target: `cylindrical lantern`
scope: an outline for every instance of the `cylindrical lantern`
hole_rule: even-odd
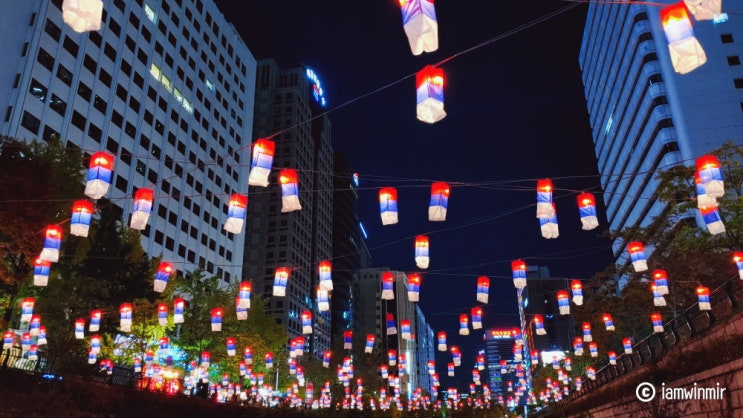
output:
[[[535,327],[535,331],[537,335],[546,335],[546,331],[544,327],[544,321],[542,316],[540,315],[535,315],[533,319],[533,320]]]
[[[483,312],[481,307],[477,306],[472,308],[471,309],[471,317],[472,329],[481,329],[482,327],[482,318]]]
[[[541,179],[537,181],[537,202],[536,217],[540,219],[547,219],[554,216],[553,195],[553,187],[551,179]]]
[[[515,260],[511,262],[512,266],[512,273],[514,286],[518,289],[523,289],[526,285],[526,263],[522,260]]]
[[[78,339],[82,339],[84,338],[85,326],[85,320],[81,318],[75,321],[74,326],[74,330],[75,338]]]
[[[352,348],[352,338],[353,334],[351,330],[346,330],[343,335],[344,337],[344,344],[343,348],[347,350],[351,350]]]
[[[616,363],[617,356],[615,352],[614,351],[610,351],[606,354],[608,354],[610,365],[616,365],[617,361]]]
[[[400,322],[401,334],[402,339],[406,340],[410,340],[412,339],[411,326],[411,321],[409,320],[401,320]]]
[[[62,233],[60,226],[50,225],[46,227],[44,245],[39,257],[41,260],[49,262],[57,262],[59,258],[59,252],[61,247]]]
[[[241,234],[243,230],[244,222],[246,218],[247,211],[248,197],[241,194],[236,193],[231,195],[228,207],[227,218],[223,227],[224,230],[233,234]]]
[[[159,326],[167,326],[168,320],[168,309],[166,304],[162,303],[161,303],[157,305],[157,313]]]
[[[577,197],[578,208],[583,230],[592,230],[599,226],[596,209],[595,197],[590,193],[580,193]]]
[[[397,354],[395,350],[394,349],[390,349],[389,351],[388,349],[388,362],[389,366],[395,366],[397,363]]]
[[[403,27],[409,42],[410,47],[413,55],[419,55],[425,52],[435,52],[438,48],[438,27],[434,4],[433,0],[400,0],[400,4],[402,15]]]
[[[622,342],[625,354],[632,354],[633,350],[633,346],[632,339],[628,337],[627,337],[622,340]]]
[[[332,262],[328,260],[324,260],[319,263],[318,268],[319,284],[323,289],[329,292],[333,290],[332,271]]]
[[[323,353],[323,357],[322,362],[324,368],[329,368],[330,363],[332,356],[332,352],[328,350],[327,350]]]
[[[469,319],[467,315],[465,314],[461,314],[459,320],[460,327],[459,330],[459,335],[469,335],[470,331],[469,330]]]
[[[302,333],[305,334],[312,334],[313,330],[312,321],[312,313],[309,311],[304,311],[301,315]]]
[[[84,194],[92,199],[97,200],[104,196],[108,191],[112,178],[114,166],[114,156],[105,152],[97,152],[91,156],[89,166]]]
[[[560,315],[566,315],[570,314],[570,302],[568,296],[568,291],[557,291],[557,298],[559,310]]]
[[[573,342],[574,354],[577,356],[582,356],[583,352],[583,342],[582,338],[578,337],[575,337]]]
[[[214,332],[220,332],[222,329],[222,325],[223,309],[219,307],[212,309],[210,314],[211,316],[211,330]]]
[[[423,235],[418,235],[415,240],[415,260],[417,268],[426,269],[429,267],[429,240],[427,236]]]
[[[397,334],[397,330],[394,315],[395,314],[387,312],[386,317],[386,329],[387,327],[386,334],[389,335],[393,335]]]
[[[628,243],[627,246],[631,261],[636,272],[640,272],[648,270],[644,246],[641,242],[634,241]]]
[[[93,210],[93,203],[86,200],[78,200],[73,203],[70,224],[70,234],[75,236],[86,237],[88,236],[89,229],[92,218]]]
[[[375,336],[372,334],[368,334],[366,338],[365,351],[363,352],[368,353],[372,353],[373,351],[374,346],[375,342]]]
[[[689,16],[687,6],[683,0],[675,4],[670,5],[661,9],[660,14],[662,25],[668,41],[668,47],[672,65],[675,71],[681,74],[685,74],[693,70],[702,65],[706,62],[706,55],[704,50],[701,45],[695,37],[691,20]]]
[[[662,319],[662,317],[660,313],[655,312],[651,314],[651,320],[653,327],[653,332],[656,333],[662,333],[664,330]]]
[[[447,364],[447,374],[448,376],[453,377],[455,374],[455,366],[453,362],[451,362]]]
[[[32,315],[32,316],[29,323],[29,332],[32,337],[37,337],[39,332],[39,329],[41,325],[41,316],[39,315]]]
[[[317,302],[318,312],[327,312],[330,310],[330,306],[329,295],[328,291],[320,286],[318,286],[316,290]]]
[[[591,324],[588,322],[584,322],[582,325],[583,337],[584,342],[589,342],[593,341],[591,331]]]
[[[712,198],[719,198],[724,196],[725,192],[720,162],[716,156],[709,154],[708,155],[704,155],[696,159],[696,167],[700,180],[700,182],[707,195]]]
[[[409,302],[418,302],[420,293],[421,278],[420,274],[412,273],[407,276],[407,294]]]
[[[267,139],[259,138],[253,143],[252,150],[252,154],[251,167],[249,173],[248,184],[254,186],[267,187],[269,183],[268,178],[272,167],[275,151],[275,142]]]
[[[700,286],[696,288],[696,292],[698,297],[698,302],[699,310],[711,310],[710,291],[708,287]]]
[[[176,298],[174,301],[174,324],[184,323],[185,302],[184,298]]]
[[[252,285],[250,281],[242,281],[238,287],[238,299],[237,306],[248,309],[250,308],[250,302],[252,289]]]
[[[390,225],[398,223],[398,208],[397,189],[390,187],[386,187],[379,190],[379,200],[381,220],[382,220],[382,225]]]
[[[572,299],[574,304],[581,306],[583,303],[583,298],[582,285],[580,281],[576,279],[571,281],[571,290],[573,298]]]
[[[131,332],[133,309],[132,304],[128,303],[123,303],[120,307],[120,328],[122,332]]]
[[[388,271],[382,273],[381,283],[382,287],[381,298],[383,300],[394,300],[394,281],[395,281],[393,273]]]
[[[434,123],[439,121],[445,117],[446,113],[444,109],[444,74],[443,69],[427,65],[416,74],[416,94],[417,104],[416,111],[418,120],[428,123]],[[420,0],[410,0],[414,2]]]
[[[447,351],[447,333],[444,331],[439,331],[437,335],[438,345],[437,344],[438,351]]]
[[[100,353],[101,349],[101,337],[98,335],[92,335],[90,341],[90,350],[96,353],[96,354]]]
[[[166,286],[171,275],[173,274],[174,270],[171,264],[167,262],[160,262],[154,278],[154,291],[161,293],[165,290]]]
[[[153,189],[146,188],[142,188],[135,191],[132,213],[130,223],[130,228],[137,230],[142,230],[146,229],[147,223],[152,210],[154,198],[154,193]]]
[[[290,272],[288,268],[283,267],[279,267],[275,269],[274,281],[273,286],[273,296],[278,297],[284,297],[286,294],[286,289]]]
[[[227,355],[231,357],[236,355],[236,339],[233,337],[227,337],[226,340],[226,345]]]
[[[611,315],[607,313],[606,313],[602,315],[602,320],[605,326],[607,331],[614,331],[615,327],[613,323],[613,319]]]
[[[238,321],[248,320],[248,308],[244,308],[240,307],[240,297],[236,295],[235,299],[235,303],[236,315]]]
[[[243,359],[248,366],[249,364],[249,366],[253,364],[253,352],[251,347],[246,347],[244,351],[244,355]]]
[[[22,300],[21,306],[21,313],[20,322],[29,322],[33,314],[35,303],[35,299],[31,297],[27,297]]]
[[[298,177],[296,171],[293,169],[284,169],[280,171],[279,178],[282,194],[282,205],[281,212],[284,213],[299,210],[301,210],[301,206],[298,194]]]
[[[205,351],[201,353],[201,367],[207,369],[209,368],[210,364],[211,357],[210,352],[206,351]]]
[[[666,295],[669,293],[668,282],[668,277],[666,271],[659,269],[655,269],[652,274],[654,280],[653,284],[656,286],[655,291],[660,295]]]
[[[720,234],[726,232],[726,229],[722,220],[719,210],[717,206],[710,206],[708,207],[700,207],[699,210],[704,221],[707,227],[709,233],[713,235]]]
[[[102,315],[102,311],[100,310],[95,310],[91,311],[91,316],[88,330],[90,331],[88,332],[98,332],[100,328],[101,321]]]
[[[445,221],[446,219],[450,189],[448,184],[444,182],[433,182],[431,189],[431,194],[428,212],[429,221]]]
[[[490,280],[487,276],[480,276],[477,280],[477,287],[476,300],[487,305],[489,297],[489,292]]]
[[[269,352],[266,352],[264,356],[265,364],[266,369],[272,369],[273,367],[274,360],[273,353]]]
[[[33,281],[34,286],[47,286],[50,273],[51,262],[44,260],[40,258],[36,258],[34,266]]]
[[[39,346],[43,345],[47,345],[47,332],[46,327],[42,325],[42,326],[39,327],[37,341],[37,345]]]

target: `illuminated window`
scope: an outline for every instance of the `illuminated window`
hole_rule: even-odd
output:
[[[144,10],[147,17],[150,20],[154,23],[157,23],[157,15],[155,11],[147,4],[145,4],[145,6]]]
[[[193,113],[193,108],[191,104],[187,99],[183,99],[182,104],[185,109],[190,113]]]
[[[172,88],[170,79],[164,75],[162,75],[161,80],[162,85],[170,92],[172,92]]]
[[[182,94],[180,90],[176,88],[173,89],[173,94],[177,101],[180,103],[182,102],[183,98]]]
[[[158,80],[160,80],[161,72],[159,68],[153,63],[151,66],[150,72],[154,78],[155,77]]]

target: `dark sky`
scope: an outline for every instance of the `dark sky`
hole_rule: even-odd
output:
[[[595,159],[578,64],[578,55],[587,5],[581,5],[507,37],[468,52],[461,52],[571,4],[559,1],[486,1],[440,0],[435,3],[439,26],[439,51],[413,57],[402,26],[398,0],[351,2],[334,1],[216,1],[227,18],[236,26],[256,58],[275,58],[280,65],[303,64],[313,67],[322,80],[329,104],[334,149],[346,153],[361,179],[362,218],[368,230],[374,265],[405,271],[416,271],[413,245],[415,234],[428,234],[431,242],[431,266],[423,275],[420,304],[434,330],[447,330],[451,341],[463,349],[463,363],[456,373],[464,380],[470,381],[474,350],[481,345],[481,331],[466,337],[457,336],[459,313],[467,313],[475,303],[476,276],[485,275],[491,277],[490,304],[485,307],[484,326],[517,326],[518,321],[509,262],[520,257],[529,264],[548,266],[553,276],[587,278],[610,263],[609,241],[597,237],[606,226],[603,206],[599,203],[601,229],[582,232],[574,194],[582,190],[594,191],[600,201]],[[414,74],[424,66],[455,56],[444,64],[446,118],[432,126],[416,120]],[[536,179],[547,177],[553,179],[561,237],[552,240],[542,239],[535,213]],[[452,186],[447,222],[428,222],[426,218],[431,180],[447,180]],[[400,224],[382,227],[376,193],[383,186],[398,187]],[[444,387],[451,384],[444,369],[451,356],[438,356],[437,363]],[[364,98],[359,97],[392,83],[392,85]]]

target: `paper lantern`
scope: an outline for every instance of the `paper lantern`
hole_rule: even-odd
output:
[[[580,377],[576,377],[575,380],[576,391],[580,391],[582,388],[582,380]]]
[[[227,218],[223,227],[224,230],[233,234],[241,234],[243,231],[244,222],[246,218],[247,211],[248,197],[241,194],[236,193],[231,195],[229,202],[228,209]]]
[[[640,272],[645,271],[648,269],[646,261],[646,257],[643,244],[641,242],[633,241],[634,242],[629,242],[627,246],[631,261],[636,272]]]
[[[407,276],[407,294],[409,302],[418,302],[419,300],[421,277],[418,273],[412,273]]]
[[[668,45],[671,61],[675,71],[681,74],[685,74],[693,70],[702,65],[706,62],[706,55],[701,45],[695,37],[691,20],[685,3],[682,1],[661,9],[660,14],[662,25],[668,41]]]
[[[226,340],[226,345],[227,355],[231,357],[236,355],[236,339],[233,337],[227,337]]]
[[[542,316],[540,315],[535,315],[533,319],[533,322],[535,327],[535,331],[537,335],[546,335],[546,331],[544,327],[544,320]]]
[[[318,268],[319,284],[323,289],[329,292],[333,290],[332,271],[332,264],[329,260],[324,260],[319,263]]]
[[[537,202],[536,217],[540,219],[549,219],[555,215],[555,208],[553,204],[553,186],[550,179],[541,179],[537,181]]]
[[[605,326],[607,331],[614,331],[615,327],[613,323],[613,319],[611,315],[607,313],[606,313],[602,315],[602,320]]]
[[[21,341],[22,355],[26,355],[26,354],[29,350],[32,344],[33,339],[29,332],[24,332],[21,337]]]
[[[395,366],[397,363],[397,354],[395,350],[394,349],[390,349],[389,351],[388,349],[388,362],[389,366]]]
[[[408,39],[413,55],[419,55],[425,52],[435,52],[438,48],[438,28],[434,4],[434,0],[400,0],[400,4],[404,30]]]
[[[439,387],[440,385],[440,380],[439,375],[434,372],[431,376],[432,382],[432,386],[435,387]],[[437,396],[432,394],[433,397]]]
[[[572,359],[568,357],[566,357],[564,361],[564,364],[566,371],[572,371]]]
[[[459,320],[460,327],[459,330],[459,335],[469,335],[469,319],[467,315],[465,314],[461,314]]]
[[[283,213],[301,210],[301,206],[298,194],[298,177],[296,171],[293,169],[284,169],[280,171],[279,180],[281,186],[282,198],[282,207],[281,212]]]
[[[238,287],[238,294],[236,302],[236,306],[241,308],[248,309],[250,308],[250,301],[251,297],[252,285],[250,281],[242,281]]]
[[[699,286],[695,289],[698,297],[698,302],[699,310],[711,310],[710,291],[708,287]]]
[[[150,350],[146,350],[144,356],[144,360],[146,365],[151,365],[154,361],[154,351]]]
[[[560,315],[566,315],[570,314],[570,302],[568,296],[568,291],[557,291],[557,298],[559,310]]]
[[[184,323],[185,302],[184,298],[175,298],[174,301],[174,324]]]
[[[251,167],[249,173],[248,184],[254,186],[267,187],[269,183],[268,178],[272,167],[275,151],[275,142],[267,139],[260,138],[253,143],[252,150],[252,156]]]
[[[574,354],[577,356],[582,356],[583,352],[583,342],[582,338],[579,337],[575,337],[574,340],[573,344]]]
[[[473,385],[479,385],[480,383],[480,375],[478,370],[477,369],[473,369],[472,372]],[[471,388],[471,391],[474,392],[474,388],[475,387]]]
[[[75,321],[74,326],[74,330],[75,338],[78,339],[82,339],[84,338],[85,326],[85,320],[81,318],[80,318]]]
[[[372,353],[373,351],[374,346],[375,342],[375,336],[372,334],[367,334],[365,348],[364,352],[367,353]]]
[[[381,298],[383,300],[394,300],[394,276],[392,272],[387,271],[382,273],[381,283],[382,287]]]
[[[737,270],[738,268],[739,277],[742,281],[743,279],[743,252],[734,252],[733,255],[733,260],[736,265]]]
[[[598,222],[595,199],[594,195],[590,193],[580,193],[577,197],[578,208],[583,230],[592,230],[598,227]]]
[[[252,365],[253,363],[253,352],[251,347],[246,347],[244,351],[243,360],[244,361],[246,365]]]
[[[274,358],[273,353],[269,352],[266,352],[264,356],[265,364],[265,368],[268,369],[272,369],[274,364]]]
[[[95,364],[97,360],[97,353],[95,352],[91,349],[88,354],[88,364]]]
[[[522,350],[523,352],[523,346],[519,344],[514,344],[513,348],[514,362],[519,362],[523,361],[523,355]]]
[[[662,317],[660,313],[655,312],[651,314],[651,319],[653,327],[653,332],[656,333],[662,333],[664,330],[663,326]]]
[[[582,325],[583,335],[583,339],[585,342],[589,342],[593,341],[591,331],[591,324],[588,322],[584,322]]]
[[[594,368],[591,366],[587,366],[586,369],[586,373],[587,377],[591,380],[596,380],[596,373],[595,368]]]
[[[450,190],[449,185],[445,182],[433,182],[431,189],[431,194],[428,212],[429,221],[445,221],[447,213]]]
[[[130,228],[137,230],[142,230],[146,229],[148,220],[152,210],[154,197],[154,190],[147,188],[142,188],[135,191],[132,213],[130,223]]]
[[[480,276],[477,280],[477,288],[476,301],[486,304],[488,303],[490,280],[487,276]]]
[[[78,200],[73,203],[70,222],[70,234],[75,236],[86,237],[88,236],[89,229],[92,218],[93,208],[93,203],[86,200]]]
[[[35,304],[35,299],[31,297],[26,297],[28,298],[24,298],[21,304],[21,313],[20,322],[29,322],[33,316],[33,312]]]
[[[59,258],[59,253],[61,246],[62,232],[60,227],[53,225],[48,225],[45,234],[44,246],[39,257],[41,260],[49,262],[57,262]]]
[[[406,340],[410,340],[412,339],[411,334],[411,321],[409,320],[401,320],[400,322],[401,334],[402,339]]]
[[[695,160],[697,172],[702,187],[705,191],[706,195],[712,198],[719,198],[724,196],[725,192],[720,162],[716,156],[710,154],[699,157]]]
[[[37,345],[39,346],[43,345],[47,345],[47,331],[46,327],[42,325],[42,326],[39,327],[37,339]]]
[[[322,364],[324,368],[329,368],[330,363],[332,356],[332,352],[328,350],[324,351],[322,359]]]
[[[39,315],[32,315],[29,322],[29,332],[31,336],[36,337],[38,336],[40,325],[41,327],[41,316]]]
[[[519,289],[523,289],[526,285],[526,263],[522,260],[515,260],[511,262],[512,268],[513,281],[515,288]]]
[[[666,295],[669,293],[668,286],[668,279],[667,274],[665,270],[658,269],[653,271],[652,275],[654,280],[654,284],[656,287],[655,291],[660,295]]]
[[[36,258],[34,266],[33,281],[34,286],[47,286],[50,273],[51,262],[44,260],[40,258]]]
[[[352,342],[353,332],[350,330],[346,330],[343,335],[344,337],[344,344],[343,348],[349,350],[353,349],[352,348]]]
[[[484,370],[485,368],[485,359],[484,355],[479,355],[476,357],[476,361],[477,369],[480,370]]]
[[[98,335],[92,335],[90,341],[90,350],[96,353],[96,354],[100,353],[101,349],[101,337]]]
[[[204,369],[208,369],[210,365],[211,356],[209,351],[205,351],[201,353],[200,360],[201,362],[200,366]]]
[[[416,75],[417,115],[418,120],[431,124],[439,121],[445,117],[446,113],[444,109],[444,73],[442,69],[433,67],[429,65],[420,70]]]
[[[552,365],[553,369],[557,370],[560,369],[560,362],[557,356],[553,356],[552,359]],[[561,369],[560,372],[561,374]]]
[[[393,313],[387,313],[386,316],[386,335],[393,335],[397,334],[397,330],[394,315]]]
[[[301,315],[301,319],[302,333],[305,334],[312,334],[313,330],[312,321],[312,313],[309,311],[303,311]]]
[[[530,356],[532,364],[536,365],[537,364],[538,364],[540,358],[539,351],[537,350],[532,350],[531,352],[531,356]]]
[[[168,309],[166,304],[164,303],[159,303],[157,306],[157,312],[158,324],[163,327],[167,326],[168,322]]]
[[[154,291],[161,293],[165,290],[166,286],[171,275],[173,274],[174,270],[171,264],[167,262],[160,262],[154,277]]]
[[[427,236],[423,235],[418,235],[415,240],[415,260],[417,268],[426,269],[429,267],[429,240]]]
[[[105,152],[97,152],[91,156],[89,166],[84,194],[92,199],[99,199],[107,193],[112,180],[114,165],[114,156]]]
[[[482,327],[482,316],[483,312],[481,307],[477,306],[472,308],[471,309],[471,315],[472,329],[481,329]]]
[[[653,296],[653,300],[654,306],[658,307],[667,306],[664,296],[659,291],[658,293],[657,286],[654,284],[651,285],[651,289]]]
[[[236,295],[235,300],[235,307],[236,317],[238,321],[243,321],[248,319],[248,312],[249,308],[243,308],[239,306],[240,302],[240,297]]]
[[[102,22],[103,4],[102,0],[64,0],[62,4],[62,14],[64,22],[72,28],[76,32],[80,33],[88,31],[95,31],[100,30]]]
[[[438,351],[443,351],[441,352],[447,351],[447,333],[444,331],[439,331],[437,334],[438,346],[437,344]]]
[[[397,189],[390,187],[386,187],[379,190],[380,216],[381,214],[382,225],[390,225],[398,223],[398,208]]]
[[[572,302],[576,305],[581,306],[583,303],[583,298],[582,285],[580,280],[575,279],[571,281]]]
[[[548,239],[554,239],[559,237],[559,227],[556,213],[556,209],[553,208],[553,212],[552,216],[545,218],[539,218],[540,229],[542,237]]]
[[[289,269],[284,267],[280,267],[275,269],[275,273],[273,287],[273,296],[278,297],[284,297],[286,293],[286,288],[288,283],[289,273]]]
[[[159,343],[159,348],[162,356],[163,355],[167,355],[169,348],[169,341],[168,337],[164,336],[160,338]]]
[[[453,377],[455,374],[455,366],[453,362],[449,362],[447,365],[447,374],[449,377]]]
[[[328,291],[320,286],[318,286],[316,290],[317,302],[318,312],[326,312],[330,311],[330,306],[329,295]]]
[[[133,306],[129,303],[124,303],[120,305],[120,328],[122,332],[130,332],[131,330],[132,322]]]
[[[622,342],[625,354],[632,354],[633,350],[633,344],[631,338],[627,337],[622,340]]]
[[[100,310],[93,310],[92,312],[91,310],[90,320],[88,328],[89,333],[90,332],[98,332],[100,329],[101,320],[102,316],[102,311]]]
[[[694,171],[694,179],[696,188],[697,200],[697,208],[706,207],[717,206],[717,199],[707,194],[703,184],[700,176],[699,171]]]
[[[617,356],[615,352],[614,351],[610,351],[607,353],[608,355],[610,365],[616,365],[617,361]]]
[[[214,332],[220,332],[222,329],[222,324],[223,312],[222,308],[217,307],[212,309],[210,313],[211,319],[211,330]]]
[[[714,235],[719,234],[726,232],[725,226],[722,220],[717,206],[713,206],[709,207],[699,207],[700,212],[710,234]]]

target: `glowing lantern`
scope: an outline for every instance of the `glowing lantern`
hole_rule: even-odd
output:
[[[36,258],[34,266],[34,277],[33,275],[34,286],[47,286],[50,273],[51,262],[44,260],[40,258]]]
[[[400,0],[400,4],[403,22],[403,26],[413,54],[418,56],[424,52],[435,52],[438,48],[438,28],[434,4],[434,0]]]
[[[446,219],[450,189],[448,184],[444,182],[433,182],[431,189],[431,194],[428,212],[429,221],[445,221]]]
[[[134,197],[134,201],[130,223],[130,228],[138,230],[142,230],[146,229],[147,223],[152,210],[154,197],[153,189],[143,188],[137,190]]]
[[[546,335],[546,331],[544,327],[544,321],[542,316],[540,315],[535,315],[533,319],[533,320],[535,327],[535,331],[537,335]]]
[[[710,234],[714,235],[724,233],[726,230],[717,206],[712,206],[708,207],[700,207],[699,209],[703,219],[707,227]]]
[[[88,31],[95,31],[100,30],[102,22],[103,2],[100,0],[64,0],[62,4],[63,18],[64,22],[72,28],[76,32],[80,33]]]
[[[205,369],[209,369],[211,357],[210,352],[206,351],[205,351],[201,353],[201,358],[200,356],[201,362],[201,367]]]
[[[584,322],[582,325],[583,335],[583,339],[585,342],[589,342],[593,341],[591,331],[591,324],[588,322]]]
[[[239,284],[238,289],[238,295],[236,305],[242,308],[250,309],[250,303],[252,287],[252,283],[248,281],[244,281]]]
[[[22,334],[21,338],[21,342],[22,354],[25,355],[29,350],[31,346],[32,342],[32,336],[27,332],[26,332]]]
[[[518,344],[514,344],[513,348],[514,362],[519,362],[523,361],[523,356],[522,349],[523,351],[523,346]]]
[[[670,58],[675,71],[681,74],[685,74],[693,70],[702,65],[706,62],[706,55],[702,47],[694,35],[692,24],[686,5],[682,1],[661,9],[660,14],[662,23],[668,42]]]
[[[469,319],[467,315],[465,314],[461,314],[459,320],[460,327],[459,331],[459,335],[469,335]]]
[[[698,208],[704,207],[715,206],[717,205],[717,199],[707,194],[703,184],[702,183],[701,177],[698,171],[694,171],[694,180],[696,185],[697,203]]]
[[[489,289],[490,281],[488,277],[484,276],[480,276],[477,280],[477,288],[476,301],[486,304],[488,303]]]
[[[616,365],[617,361],[617,356],[615,352],[613,351],[609,351],[608,354],[609,361],[610,365]]]
[[[51,262],[57,262],[59,258],[59,251],[61,247],[62,234],[61,230],[58,226],[48,225],[45,234],[44,246],[39,257],[41,260]]]
[[[586,369],[586,373],[587,377],[591,380],[596,380],[596,373],[595,368],[594,368],[591,366],[587,366]]]
[[[577,197],[578,208],[583,230],[590,230],[595,229],[598,225],[598,221],[596,209],[595,197],[590,193],[580,193]]]
[[[553,213],[551,217],[545,218],[539,218],[540,227],[541,233],[543,238],[550,239],[554,239],[559,237],[559,227],[556,213],[556,209],[554,209],[554,203],[553,205]]]
[[[176,298],[174,301],[174,324],[184,323],[185,302],[184,298]]]
[[[299,210],[301,210],[301,206],[298,195],[298,177],[296,171],[293,169],[284,169],[280,171],[279,178],[282,194],[282,207],[281,212],[284,213]]]
[[[162,303],[161,303],[157,305],[157,314],[159,326],[167,326],[168,320],[168,309],[166,304]]]
[[[92,217],[93,210],[93,206],[92,202],[85,200],[79,200],[74,202],[71,213],[70,228],[70,234],[73,235],[87,238]]]
[[[160,351],[163,355],[167,355],[167,353],[169,349],[169,341],[168,337],[165,336],[159,339],[159,347]]]
[[[453,377],[455,374],[455,366],[453,362],[449,362],[447,365],[447,372],[448,376]]]
[[[325,350],[323,354],[322,363],[324,368],[329,368],[330,362],[332,357],[332,353],[333,352]]]
[[[236,341],[234,337],[227,337],[226,340],[226,345],[227,355],[230,356],[235,356],[236,354]]]
[[[328,291],[320,286],[318,286],[316,290],[318,312],[329,312],[330,308],[329,296]]]
[[[695,162],[701,185],[705,189],[706,195],[712,198],[716,198],[723,197],[725,193],[720,162],[716,156],[709,154],[697,158]]]
[[[444,74],[442,69],[433,67],[429,65],[425,67],[416,74],[417,116],[418,120],[431,124],[439,121],[445,117],[446,113],[444,109],[444,92],[443,88],[444,82]]]
[[[235,301],[235,305],[236,317],[238,321],[248,320],[248,312],[249,308],[243,308],[239,306],[240,302],[240,297],[236,295]]]
[[[372,334],[368,334],[366,338],[365,353],[372,353],[373,351],[374,346],[375,342],[375,336]]]
[[[574,353],[577,356],[582,356],[583,354],[583,342],[582,338],[576,336],[573,343]]]
[[[541,179],[537,181],[537,204],[536,217],[540,219],[549,219],[555,215],[555,208],[553,204],[553,194],[552,196],[553,186],[550,179]]]
[[[520,260],[513,260],[512,263],[512,272],[513,280],[515,288],[519,289],[523,289],[526,285],[526,265],[524,261]]]
[[[302,333],[305,334],[312,334],[313,329],[312,326],[312,313],[309,311],[303,311],[301,315]]]
[[[243,227],[247,212],[248,197],[244,195],[235,193],[231,195],[229,202],[228,209],[227,218],[222,228],[226,231],[235,234],[241,234],[243,230]]]
[[[392,349],[388,351],[388,362],[389,366],[395,366],[397,363],[397,354],[395,350],[393,349]]]
[[[415,260],[417,267],[423,269],[427,269],[429,265],[429,241],[427,236],[422,235],[418,235],[415,240]]]
[[[289,275],[289,269],[284,267],[276,268],[273,286],[273,296],[278,297],[284,297],[286,293],[286,289],[288,281]]]
[[[268,178],[272,167],[275,150],[275,142],[267,139],[260,138],[253,142],[251,167],[249,173],[248,184],[254,186],[268,187],[269,182]]]
[[[572,299],[573,303],[579,306],[583,305],[583,300],[582,285],[580,281],[576,279],[571,281],[571,285]]]
[[[710,291],[708,287],[700,286],[696,288],[696,292],[698,297],[698,304],[700,310],[711,310]]]
[[[472,325],[472,329],[481,329],[482,327],[482,308],[478,306],[471,308]]]
[[[421,278],[420,274],[412,273],[407,276],[407,294],[409,302],[418,302],[419,300]]]
[[[602,320],[605,326],[607,331],[614,331],[615,327],[613,323],[613,319],[611,315],[607,313],[606,313],[602,315]]]
[[[557,291],[557,298],[560,315],[566,315],[570,314],[570,302],[568,296],[568,291]]]
[[[351,350],[352,348],[352,339],[353,335],[352,331],[348,330],[345,330],[343,336],[344,334],[344,349]]]
[[[662,333],[664,330],[662,321],[662,317],[660,313],[655,312],[651,314],[651,319],[653,326],[653,332],[656,333]]]
[[[590,342],[588,346],[591,357],[597,357],[598,355],[598,351],[597,344],[594,342]]]
[[[575,382],[576,387],[576,391],[580,391],[582,388],[582,380],[580,377],[576,377]]]
[[[161,293],[165,290],[167,283],[170,277],[173,272],[173,268],[171,264],[166,262],[161,262],[159,265],[154,278],[154,291]]]
[[[102,311],[100,310],[95,310],[91,311],[91,316],[89,325],[88,330],[90,332],[98,332],[100,329],[101,320],[102,316]]]
[[[397,334],[397,330],[395,322],[394,314],[392,313],[387,313],[386,316],[386,335],[392,335]]]
[[[655,290],[659,295],[664,295],[668,294],[668,279],[667,274],[665,270],[658,269],[653,271],[653,276],[654,280]]]
[[[632,354],[633,350],[633,346],[631,338],[627,337],[622,340],[622,342],[625,354]]]
[[[472,372],[472,378],[475,386],[480,384],[480,375],[478,370],[477,369],[473,369]],[[474,393],[474,390],[471,391]]]
[[[220,332],[222,329],[222,322],[223,312],[222,308],[217,307],[211,310],[211,330],[214,332]]]
[[[478,355],[476,358],[477,369],[480,370],[484,370],[485,368],[485,357],[482,355]]]
[[[81,318],[76,320],[74,324],[74,328],[75,338],[78,339],[82,339],[84,338],[85,326],[85,320]]]
[[[401,327],[401,337],[405,340],[410,340],[411,338],[411,321],[409,320],[402,320],[400,321]]]
[[[329,260],[324,260],[319,263],[318,267],[319,281],[319,285],[325,290],[329,292],[333,290],[332,273],[332,264]]]
[[[392,272],[383,272],[381,280],[382,289],[381,298],[383,300],[394,300],[394,292],[393,290],[394,286],[394,276]]]
[[[266,352],[264,356],[265,364],[266,369],[270,369],[273,368],[274,358],[273,353],[270,352]]]
[[[460,349],[456,346],[451,346],[450,350],[452,354],[452,359],[455,366],[458,367],[461,365],[461,353]]]
[[[566,357],[564,361],[564,363],[566,371],[572,371],[572,359],[568,357]]]
[[[733,260],[735,263],[738,270],[739,276],[740,279],[743,280],[743,252],[734,252],[733,255]]]
[[[96,353],[96,354],[100,353],[101,349],[101,337],[98,335],[92,335],[90,341],[90,350]]]
[[[441,331],[437,333],[438,347],[438,351],[447,351],[447,334],[445,331]]]
[[[35,303],[35,299],[30,297],[26,297],[28,298],[24,298],[21,304],[21,313],[20,322],[29,322],[33,314],[34,307]]]
[[[560,369],[560,364],[559,358],[557,356],[553,356],[552,361],[552,365],[553,369],[558,370]],[[560,374],[562,371],[560,370]]]
[[[35,337],[38,336],[40,325],[41,327],[41,316],[39,315],[32,315],[32,316],[29,322],[29,331],[30,335]]]
[[[380,212],[383,225],[389,225],[398,223],[398,208],[397,189],[390,187],[386,187],[379,190],[379,196]]]
[[[648,269],[646,261],[646,257],[643,244],[640,242],[635,241],[633,242],[629,242],[627,246],[631,261],[636,272],[640,272],[645,271]]]
[[[84,194],[92,199],[99,199],[107,193],[111,182],[114,165],[114,159],[113,155],[103,152],[97,152],[91,156],[89,166],[85,191]]]
[[[145,352],[144,359],[146,365],[151,365],[154,361],[154,351],[150,350],[146,350]]]
[[[540,356],[539,355],[539,351],[537,350],[532,350],[531,353],[531,360],[532,364],[537,364],[539,361]]]
[[[651,290],[653,294],[653,300],[654,306],[658,307],[667,306],[664,296],[659,292],[658,293],[657,286],[654,284],[651,285]]]
[[[123,303],[120,307],[120,328],[122,332],[131,332],[133,309],[131,303]]]
[[[88,364],[95,364],[97,360],[97,353],[95,352],[91,349],[90,351],[89,349],[88,360]]]
[[[40,326],[38,331],[37,344],[39,346],[48,344],[47,343],[47,331],[45,326]]]
[[[252,365],[253,363],[253,352],[251,347],[246,347],[244,351],[244,354],[243,359],[247,366],[248,365]]]

